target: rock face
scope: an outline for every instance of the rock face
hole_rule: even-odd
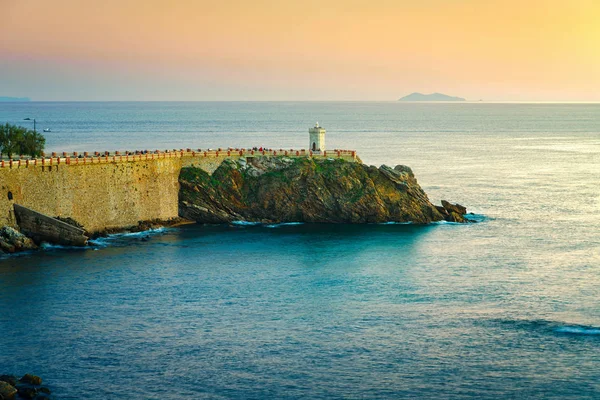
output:
[[[436,206],[437,210],[441,213],[446,221],[453,222],[463,223],[470,222],[474,222],[464,217],[465,214],[467,214],[467,208],[459,204],[452,204],[445,200],[441,200],[442,206]]]
[[[20,229],[24,234],[30,237],[37,243],[44,241],[57,244],[69,246],[86,246],[88,238],[85,234],[84,230],[72,224],[56,219],[15,203],[14,208],[15,216]]]
[[[37,248],[33,240],[24,235],[16,230],[10,227],[0,227],[0,251],[7,253],[11,253],[35,249]]]
[[[406,222],[427,223],[452,218],[449,212],[443,214],[432,204],[417,182],[410,168],[400,165],[393,168],[384,165],[379,168],[358,163],[331,159],[319,160],[307,158],[280,158],[257,157],[246,160],[225,160],[212,176],[200,169],[192,167],[183,168],[180,175],[179,213],[181,217],[204,223],[225,223],[239,220],[268,223],[289,222],[356,223]]]

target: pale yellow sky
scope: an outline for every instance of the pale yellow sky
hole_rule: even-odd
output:
[[[600,101],[600,0],[440,0],[304,1],[102,0],[0,0],[0,96],[27,96],[41,100],[393,100],[411,92],[442,92],[475,100]]]

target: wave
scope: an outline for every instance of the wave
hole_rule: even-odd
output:
[[[69,246],[56,244],[52,244],[47,242],[42,242],[39,247],[41,249],[45,251],[62,250],[85,250],[86,248],[87,247],[75,246]]]
[[[287,223],[283,223],[271,224],[265,225],[266,228],[276,228],[284,226],[293,226],[302,225],[305,223],[301,222],[285,222]]]
[[[464,215],[465,218],[472,222],[478,223],[483,222],[488,220],[489,218],[482,214],[469,213]],[[431,223],[431,224],[440,225],[465,225],[464,223],[445,221],[447,220],[442,220],[440,221],[436,221]]]
[[[452,222],[444,220],[439,220],[441,221],[434,221],[429,224],[434,225],[465,225],[465,223],[456,222]]]
[[[514,320],[510,319],[494,319],[492,322],[518,329],[537,331],[548,333],[571,335],[592,336],[600,336],[600,327],[596,326],[580,324],[567,323],[560,321],[542,320],[544,319],[536,320],[518,319]]]
[[[555,329],[555,332],[560,333],[570,334],[577,335],[600,335],[600,328],[596,327],[576,326],[563,326]]]
[[[249,221],[239,220],[240,221],[235,221],[231,222],[232,225],[241,226],[259,226],[269,228],[276,228],[286,226],[291,226],[301,225],[305,224],[302,222],[292,222],[276,223],[266,224],[262,222],[253,222]]]
[[[260,222],[253,222],[241,220],[237,221],[232,221],[231,223],[232,225],[245,226],[255,226],[262,225],[262,223]]]
[[[161,228],[152,229],[138,232],[126,232],[120,233],[110,234],[104,237],[101,237],[94,239],[88,241],[89,245],[94,249],[103,248],[113,245],[120,244],[128,242],[128,239],[142,238],[148,238],[151,236],[159,235],[164,233],[174,228],[159,227]]]

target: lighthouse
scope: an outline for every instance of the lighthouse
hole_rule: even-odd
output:
[[[326,130],[322,127],[319,126],[318,121],[313,128],[309,128],[309,137],[310,141],[309,143],[309,147],[312,152],[325,152],[325,136]]]

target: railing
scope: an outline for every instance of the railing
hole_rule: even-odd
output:
[[[337,149],[321,152],[314,152],[303,149],[246,149],[242,148],[212,149],[186,149],[162,151],[156,150],[151,152],[146,150],[131,152],[127,151],[123,154],[118,151],[112,153],[108,152],[101,153],[95,152],[92,156],[87,152],[80,154],[76,152],[69,154],[63,151],[62,156],[52,152],[51,157],[45,157],[32,159],[21,156],[17,160],[0,160],[0,168],[28,167],[33,166],[82,165],[114,163],[189,157],[206,158],[251,157],[259,156],[290,157],[335,158],[356,159],[356,150],[341,150]]]

